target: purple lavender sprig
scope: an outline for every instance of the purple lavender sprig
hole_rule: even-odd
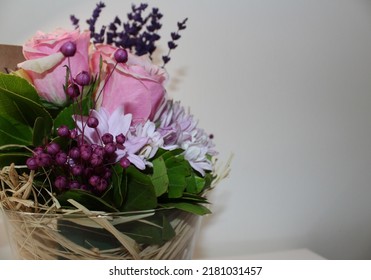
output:
[[[172,40],[168,41],[168,47],[169,49],[167,55],[164,55],[162,58],[164,63],[163,66],[165,66],[170,60],[171,59],[170,56],[171,51],[175,49],[178,45],[175,42],[181,38],[180,31],[186,29],[186,23],[188,19],[189,18],[186,18],[182,21],[177,23],[178,28],[177,32],[172,32],[171,35]]]
[[[161,37],[158,33],[162,27],[161,20],[163,15],[158,8],[153,8],[149,13],[145,14],[149,4],[142,3],[138,5],[132,5],[132,9],[127,15],[127,21],[123,22],[117,15],[112,22],[106,26],[103,25],[97,33],[96,24],[102,10],[105,6],[104,2],[99,2],[94,10],[91,18],[86,21],[88,23],[93,43],[104,43],[117,46],[116,47],[127,49],[139,56],[149,54],[150,59],[155,51],[157,47],[156,44],[160,39]],[[169,50],[167,54],[163,56],[164,65],[170,61],[170,52],[177,47],[176,41],[180,39],[180,31],[186,28],[186,23],[187,19],[177,23],[178,27],[177,32],[171,32],[171,39],[168,43]],[[73,14],[70,18],[75,28],[79,27],[79,21]]]

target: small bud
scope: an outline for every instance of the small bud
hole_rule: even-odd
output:
[[[113,135],[109,133],[105,133],[101,138],[104,144],[113,143]]]
[[[81,72],[75,77],[75,81],[78,85],[82,86],[86,86],[90,84],[90,76],[88,72],[87,71],[83,71]]]
[[[46,167],[50,165],[52,161],[52,159],[50,155],[46,153],[42,153],[40,154],[39,154],[35,156],[36,162],[40,167]]]
[[[128,54],[126,50],[120,48],[116,50],[114,54],[114,59],[119,63],[126,63],[128,60]]]
[[[65,152],[61,152],[61,151],[57,153],[55,157],[55,160],[58,165],[64,165],[67,161],[67,154]]]
[[[93,151],[92,152],[92,147],[88,144],[84,144],[80,146],[80,155],[83,160],[89,160],[91,156]]]
[[[87,126],[91,128],[96,128],[99,124],[99,122],[97,118],[90,116],[87,121]]]
[[[100,193],[101,193],[107,189],[108,184],[107,180],[103,179],[102,178],[96,186],[95,186],[97,191]]]
[[[26,162],[26,166],[27,164],[28,169],[33,170],[37,170],[39,166],[38,165],[35,158],[31,157],[33,158],[28,158]]]
[[[122,133],[120,134],[115,137],[116,141],[116,143],[120,144],[124,144],[124,143],[126,139],[126,138]]]
[[[117,149],[116,145],[113,143],[109,143],[107,144],[106,144],[104,148],[106,153],[110,155],[114,153]]]
[[[76,44],[74,42],[70,41],[68,41],[61,46],[60,50],[65,57],[71,57],[75,55],[76,51]]]
[[[89,184],[94,187],[98,185],[100,181],[100,180],[99,176],[95,175],[94,175],[90,177],[89,180]]]
[[[64,176],[58,176],[55,180],[54,184],[57,189],[61,191],[67,187],[68,182],[66,177]]]
[[[73,83],[69,85],[66,90],[66,94],[73,99],[77,98],[80,94],[80,90],[77,84]]]
[[[80,149],[76,147],[74,147],[70,149],[69,154],[70,157],[75,160],[80,158]]]
[[[46,148],[47,153],[51,154],[49,155],[54,155],[58,153],[60,150],[60,146],[59,144],[55,142],[52,142],[48,144]]]
[[[130,162],[126,157],[122,157],[124,158],[121,158],[119,162],[122,167],[125,168],[129,167],[131,163]]]
[[[58,136],[63,137],[68,137],[70,136],[70,132],[69,128],[65,125],[60,126],[57,130]]]
[[[74,180],[69,183],[69,188],[72,189],[79,189],[80,185],[80,183],[78,181]]]
[[[74,176],[78,176],[82,174],[83,172],[84,171],[82,166],[80,165],[75,165],[71,168],[71,172]]]
[[[103,162],[103,157],[100,155],[94,153],[94,154],[91,155],[90,164],[94,167],[101,165]]]
[[[101,146],[96,146],[94,149],[93,153],[99,156],[102,156],[102,158],[105,154],[105,149]]]

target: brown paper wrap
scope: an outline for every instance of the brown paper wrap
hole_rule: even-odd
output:
[[[25,60],[25,59],[22,52],[22,48],[21,46],[0,44],[0,71],[3,72],[7,72],[7,68],[9,70],[16,70],[17,64]]]

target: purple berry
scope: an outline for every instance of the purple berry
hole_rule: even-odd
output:
[[[98,185],[100,181],[100,177],[96,175],[94,175],[90,177],[89,180],[89,184],[94,187],[98,186]]]
[[[95,186],[97,191],[100,193],[101,193],[106,190],[107,186],[108,188],[108,184],[107,180],[103,179],[100,179],[99,183]]]
[[[90,84],[90,76],[88,72],[87,71],[83,71],[81,72],[75,77],[75,81],[78,85],[82,86],[86,86]]]
[[[33,151],[35,155],[38,155],[44,153],[44,148],[42,147],[36,147]]]
[[[78,189],[80,187],[80,183],[78,181],[74,180],[69,183],[69,188],[72,189]]]
[[[58,176],[55,180],[54,184],[57,189],[61,191],[67,187],[68,182],[66,177],[64,176]]]
[[[58,135],[61,137],[68,137],[70,136],[70,132],[69,128],[65,125],[61,125],[63,126],[60,126],[57,130]]]
[[[125,142],[126,138],[122,133],[120,134],[115,137],[116,141],[116,143],[121,144],[123,144]]]
[[[66,94],[73,99],[77,98],[80,94],[80,90],[78,86],[78,85],[73,83],[68,86],[66,90]]]
[[[99,122],[97,118],[90,116],[87,121],[87,126],[91,128],[96,128],[99,124]]]
[[[84,169],[83,172],[84,176],[87,177],[87,178],[92,176],[94,171],[92,167],[88,167]]]
[[[70,149],[69,154],[70,157],[75,160],[80,158],[80,149],[76,147],[74,147]]]
[[[77,138],[78,134],[78,133],[77,129],[71,129],[70,132],[70,138],[73,139]]]
[[[59,152],[55,155],[55,160],[58,165],[62,165],[66,164],[67,160],[67,154],[64,152],[61,151]]]
[[[104,157],[105,153],[105,149],[101,146],[96,146],[94,149],[94,154],[98,155],[99,156]]]
[[[108,179],[110,179],[112,175],[112,171],[108,168],[107,167],[104,171],[103,176],[103,178]]]
[[[76,44],[74,42],[70,41],[68,41],[61,46],[60,50],[65,57],[71,57],[75,55],[76,51]]]
[[[130,162],[127,157],[122,157],[124,158],[121,158],[119,162],[122,167],[125,168],[129,167],[131,163]]]
[[[60,146],[59,144],[55,142],[52,142],[48,144],[46,148],[47,153],[51,154],[49,155],[54,155],[58,153],[60,150]]]
[[[32,157],[33,158],[28,158],[26,162],[26,164],[28,168],[28,169],[33,170],[37,170],[39,166],[37,163],[36,159]]]
[[[101,138],[104,144],[113,143],[113,135],[109,133],[105,133]]]
[[[71,169],[71,173],[75,176],[81,176],[79,175],[83,174],[84,169],[83,168],[81,165],[74,165]]]
[[[81,191],[82,190],[89,191],[89,187],[87,185],[83,184],[80,186]]]
[[[80,155],[83,160],[89,160],[92,154],[92,147],[88,144],[84,144],[80,146]]]
[[[93,153],[90,160],[90,164],[94,167],[101,165],[103,162],[103,157],[99,155],[94,153],[94,155]]]
[[[36,162],[40,167],[46,167],[50,165],[51,165],[52,161],[52,159],[50,155],[45,153],[40,153],[42,154],[39,154],[35,156]]]
[[[107,144],[106,144],[104,148],[106,153],[110,155],[114,153],[117,149],[116,145],[113,143],[109,143]]]
[[[114,59],[119,63],[126,63],[128,60],[128,52],[124,49],[120,49],[122,48],[118,49],[117,49],[114,54]]]

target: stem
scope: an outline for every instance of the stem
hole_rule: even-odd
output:
[[[118,64],[117,62],[116,62],[112,70],[109,74],[107,78],[106,78],[102,88],[101,89],[94,101],[94,105],[93,108],[96,108],[96,104],[100,97],[105,87],[112,75],[112,74],[115,70]]]

